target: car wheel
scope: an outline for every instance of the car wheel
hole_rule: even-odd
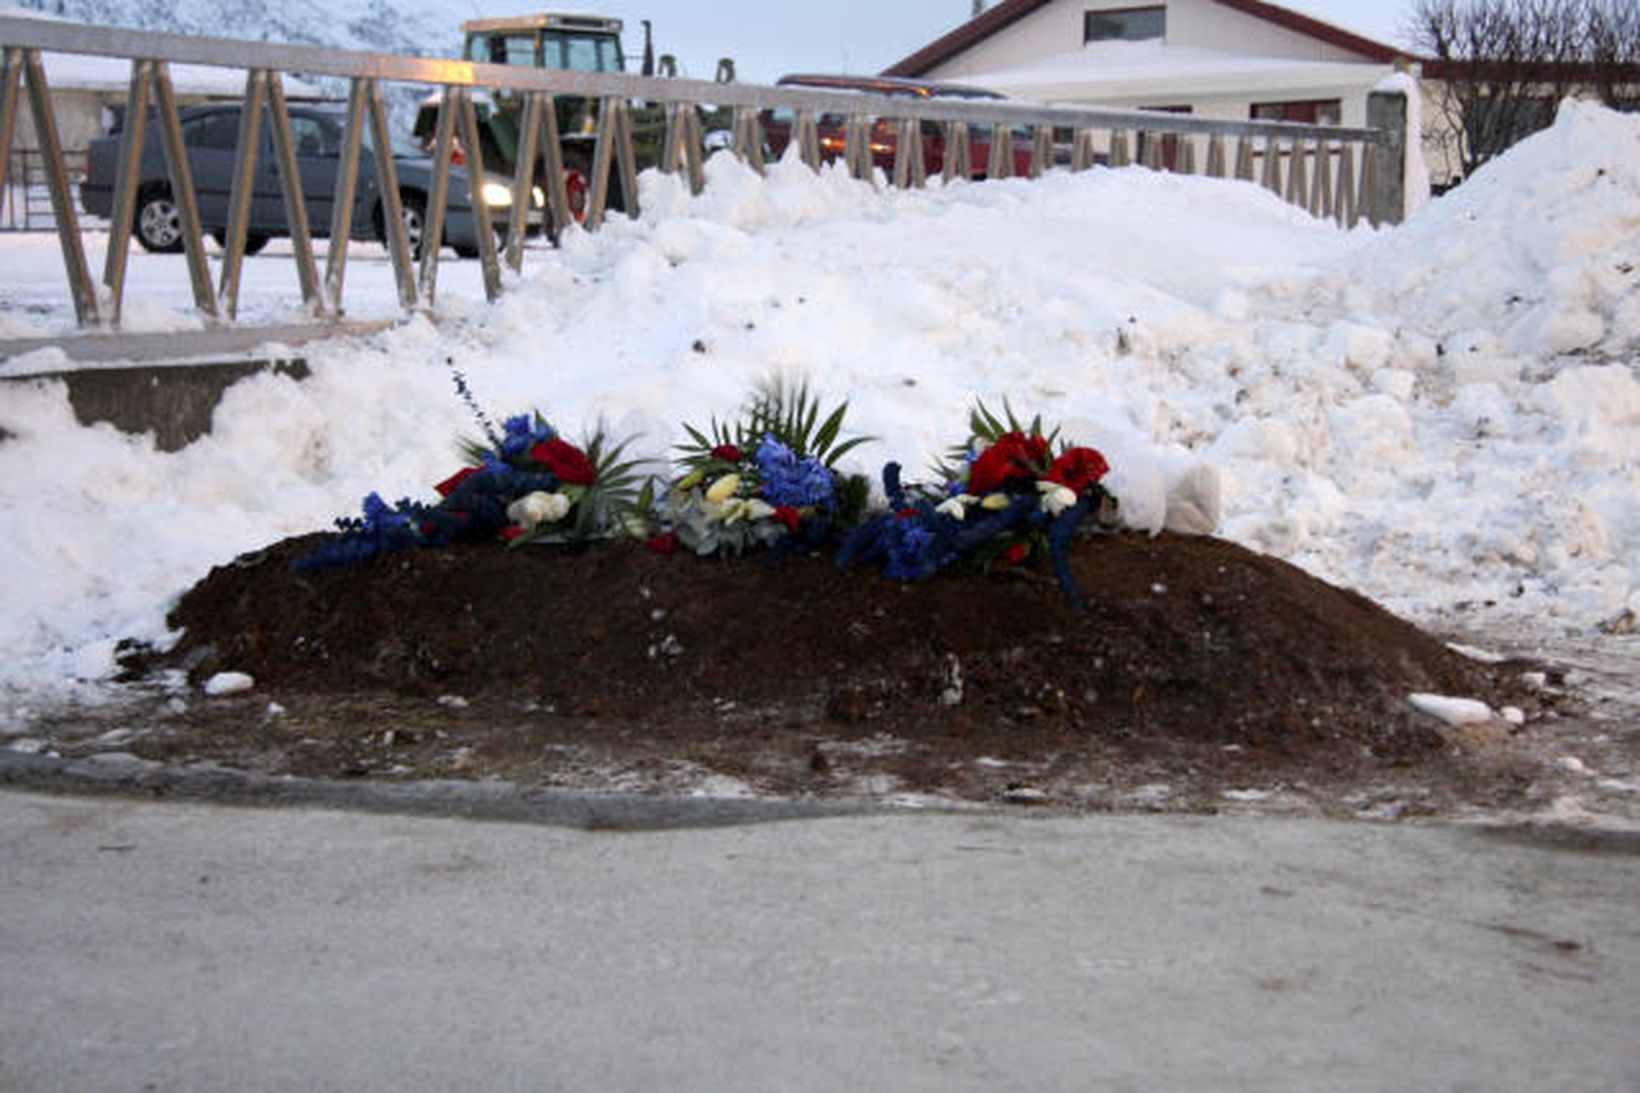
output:
[[[151,186],[140,192],[136,203],[134,231],[139,243],[148,251],[156,253],[177,253],[184,249],[180,215],[168,189],[162,186]]]
[[[245,240],[243,253],[247,256],[255,255],[265,248],[270,237],[264,233],[247,232]],[[211,231],[212,238],[225,250],[227,245],[226,240],[226,231]]]
[[[423,195],[415,191],[405,191],[400,194],[401,215],[410,256],[413,262],[418,262],[422,259],[426,230],[426,201]],[[382,206],[377,204],[374,219],[377,237],[384,245],[388,244]]]

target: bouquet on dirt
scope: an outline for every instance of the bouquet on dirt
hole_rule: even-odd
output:
[[[1116,524],[1116,500],[1100,483],[1110,468],[1099,450],[1063,443],[1056,428],[1044,435],[1040,416],[1023,426],[1007,406],[1000,419],[980,402],[970,414],[970,435],[938,467],[939,482],[907,485],[896,462],[885,465],[882,480],[888,507],[860,524],[842,543],[838,563],[879,562],[886,577],[916,581],[965,564],[988,572],[999,565],[1020,565],[1032,556],[1047,554],[1063,592],[1078,608],[1082,601],[1069,570],[1067,550],[1077,536]]]
[[[437,546],[456,541],[498,539],[513,546],[538,541],[583,542],[603,534],[637,509],[636,462],[620,459],[625,445],[607,446],[601,431],[580,447],[566,442],[539,412],[507,418],[498,432],[482,416],[489,442],[462,441],[466,464],[434,487],[440,499],[432,504],[403,499],[390,506],[374,491],[363,500],[363,516],[337,519],[337,532],[295,565],[306,570],[361,562],[377,554],[417,546]]]
[[[665,536],[700,555],[740,555],[758,549],[820,548],[860,519],[869,491],[864,476],[842,474],[835,468],[838,459],[871,438],[840,438],[848,403],[841,403],[821,419],[821,404],[802,383],[792,387],[775,380],[758,387],[737,419],[721,422],[713,417],[706,432],[685,423],[690,442],[680,446],[679,471],[665,494]]]

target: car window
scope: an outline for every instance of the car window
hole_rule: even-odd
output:
[[[188,146],[232,151],[236,148],[239,128],[239,113],[235,111],[221,111],[208,114],[185,121],[181,128],[184,141]]]
[[[339,128],[323,119],[306,116],[294,116],[290,118],[293,141],[297,155],[315,157],[336,157],[340,155],[341,145]]]

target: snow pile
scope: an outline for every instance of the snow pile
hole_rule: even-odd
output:
[[[1633,354],[1640,343],[1640,116],[1614,113],[1592,103],[1568,100],[1562,103],[1555,124],[1483,166],[1473,177],[1405,225],[1358,255],[1354,270],[1385,288],[1377,307],[1442,339],[1451,354],[1490,361],[1499,369],[1558,354],[1585,353],[1603,359]]]
[[[850,399],[850,428],[880,439],[857,453],[865,471],[898,459],[913,477],[958,439],[974,399],[1063,423],[1068,439],[1104,450],[1128,521],[1145,529],[1223,509],[1222,533],[1426,620],[1587,628],[1639,604],[1640,386],[1636,382],[1637,120],[1574,105],[1557,124],[1394,232],[1344,231],[1300,213],[1253,185],[1123,169],[893,192],[787,162],[760,179],[725,156],[710,161],[708,190],[695,199],[674,179],[644,176],[644,218],[569,238],[492,307],[475,294],[441,290],[436,324],[416,319],[368,343],[309,348],[310,380],[264,375],[229,389],[210,436],[173,455],[105,427],[78,428],[57,382],[0,390],[0,533],[9,551],[0,575],[0,683],[94,677],[107,670],[115,638],[163,636],[165,608],[211,565],[354,511],[365,492],[426,498],[455,461],[454,438],[477,428],[451,390],[454,367],[496,416],[535,406],[573,435],[600,422],[657,457],[683,438],[680,425],[730,413],[757,380],[776,373],[805,378],[828,400]]]

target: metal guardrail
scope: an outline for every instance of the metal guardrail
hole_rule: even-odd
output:
[[[571,219],[554,96],[598,99],[600,104],[584,224],[595,231],[608,211],[612,182],[617,176],[627,216],[639,212],[630,104],[637,101],[663,106],[666,122],[658,168],[685,174],[696,193],[704,186],[701,107],[731,112],[733,153],[759,171],[765,166],[764,111],[791,111],[791,137],[805,163],[818,170],[823,160],[817,118],[844,117],[842,160],[857,178],[876,178],[871,134],[886,124],[895,136],[893,167],[885,180],[900,187],[926,184],[922,124],[940,125],[946,145],[942,177],[998,178],[1014,173],[1013,133],[1029,131],[1031,177],[1063,161],[1074,171],[1102,162],[1197,172],[1197,138],[1205,139],[1204,174],[1258,181],[1288,201],[1345,224],[1396,222],[1401,214],[1406,105],[1399,94],[1372,94],[1368,128],[1225,120],[1166,113],[977,100],[930,100],[680,79],[572,72],[179,35],[0,16],[0,149],[11,149],[19,103],[25,86],[79,324],[117,327],[126,273],[139,162],[149,105],[154,107],[180,218],[195,305],[212,319],[231,320],[236,312],[255,159],[264,112],[268,119],[304,305],[319,319],[340,317],[363,132],[368,124],[375,148],[391,148],[382,91],[384,81],[418,84],[441,91],[422,257],[413,265],[392,156],[373,155],[384,208],[383,225],[402,307],[427,307],[433,300],[453,148],[459,129],[487,295],[500,294],[502,264],[520,269],[529,197],[539,173],[554,232]],[[40,56],[43,51],[129,59],[131,76],[101,292],[94,286],[80,239],[71,183]],[[247,79],[223,255],[216,283],[211,279],[169,71],[177,63],[244,69]],[[347,77],[350,91],[323,278],[318,274],[280,74]],[[501,247],[489,207],[480,199],[485,175],[473,96],[479,89],[510,92],[523,100],[519,163]],[[988,162],[969,164],[970,133],[989,132]]]

